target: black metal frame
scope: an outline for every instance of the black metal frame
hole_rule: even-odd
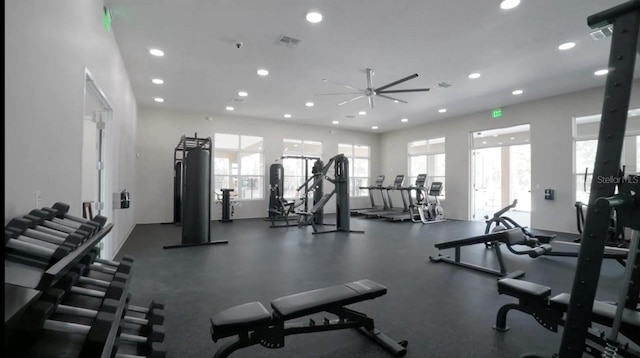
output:
[[[615,181],[598,181],[597,178],[613,178],[618,177],[631,93],[636,55],[639,48],[640,8],[640,0],[632,0],[589,17],[586,21],[590,27],[596,28],[606,24],[613,24],[613,34],[610,51],[608,73],[606,82],[595,164],[582,243],[580,247],[576,272],[572,288],[565,328],[563,332],[559,353],[560,358],[575,357],[582,353],[592,320],[591,308],[595,298],[603,259],[605,243],[608,234],[611,212],[611,207],[606,199],[614,195],[616,185]]]
[[[180,190],[181,194],[180,201],[180,214],[179,216],[174,215],[174,221],[178,216],[181,222],[174,222],[175,224],[179,224],[183,221],[184,205],[184,201],[186,186],[184,182],[186,171],[185,159],[188,151],[198,148],[209,152],[209,158],[212,159],[212,142],[211,137],[203,138],[198,138],[196,132],[193,138],[183,135],[180,140],[174,151],[174,169],[178,162],[182,163],[180,177],[179,181],[181,184]],[[227,244],[229,240],[211,240],[211,229],[209,228],[206,242],[198,243],[185,243],[163,246],[163,249],[169,249],[185,247],[202,246],[206,245]],[[210,169],[208,173],[210,190],[209,191],[207,209],[208,207],[208,223],[211,224],[211,172]],[[182,155],[179,159],[178,153],[182,153]],[[179,178],[174,178],[175,182]]]
[[[525,271],[517,270],[512,272],[508,272],[502,254],[500,243],[504,243],[508,246],[515,244],[525,244],[526,240],[524,233],[522,233],[522,240],[517,243],[511,241],[509,231],[507,230],[453,241],[435,244],[435,247],[441,250],[453,248],[455,251],[453,260],[450,256],[445,256],[439,253],[437,257],[429,256],[430,262],[443,262],[477,271],[494,275],[502,278],[506,277],[511,278],[519,278],[525,275]],[[462,261],[461,258],[461,247],[474,245],[482,243],[486,244],[490,243],[489,247],[493,248],[499,266],[499,270]],[[525,254],[529,254],[529,250],[524,252],[512,250],[509,250],[519,255]]]
[[[403,357],[406,353],[407,341],[397,342],[375,328],[374,320],[363,313],[343,307],[325,310],[338,318],[330,320],[325,317],[322,323],[317,323],[313,320],[294,322],[286,322],[275,317],[268,325],[259,326],[251,330],[238,333],[237,338],[222,345],[214,354],[214,358],[225,358],[235,351],[247,347],[259,344],[268,348],[275,349],[285,347],[285,337],[290,335],[331,331],[336,330],[356,328],[360,332],[391,353],[396,357]],[[211,335],[214,337],[213,326]]]

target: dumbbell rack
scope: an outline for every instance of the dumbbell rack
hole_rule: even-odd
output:
[[[5,356],[36,357],[99,357],[103,358],[126,357],[155,357],[160,358],[165,356],[162,305],[152,302],[148,309],[131,305],[131,294],[129,288],[133,258],[124,258],[119,262],[98,259],[100,249],[96,246],[114,228],[103,216],[92,220],[80,219],[67,214],[68,205],[58,202],[50,209],[34,210],[27,215],[12,219],[5,227]],[[42,252],[53,251],[57,243],[44,241],[40,243],[37,239],[47,238],[56,239],[53,234],[57,234],[59,238],[68,235],[61,246],[63,255],[58,252],[50,258],[42,256]],[[63,332],[50,327],[69,326],[76,329]],[[54,307],[56,311],[43,315],[42,307]],[[36,316],[45,324],[33,323]],[[48,227],[61,228],[59,232],[51,231]],[[85,316],[75,316],[76,310]],[[86,231],[89,227],[94,228],[91,232]],[[34,251],[25,250],[36,247]]]

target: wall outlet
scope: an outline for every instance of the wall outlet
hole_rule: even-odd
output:
[[[42,200],[41,195],[41,191],[37,190],[36,193],[36,199],[35,208],[39,208]]]

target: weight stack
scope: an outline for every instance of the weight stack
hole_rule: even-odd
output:
[[[209,152],[198,147],[187,152],[183,165],[185,174],[183,180],[182,213],[182,244],[197,244],[209,242],[210,236],[210,185],[211,181],[210,158]]]

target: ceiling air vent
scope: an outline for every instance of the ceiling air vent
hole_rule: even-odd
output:
[[[599,40],[613,35],[613,26],[614,25],[610,24],[606,26],[598,29],[590,33],[590,36],[595,40]]]
[[[277,40],[275,44],[291,48],[295,48],[299,44],[300,40],[289,36],[284,35],[280,35]]]
[[[437,84],[433,87],[437,88],[441,88],[442,89],[447,88],[451,86],[452,85],[445,82],[441,82]]]
[[[239,98],[235,97],[237,98],[232,98],[230,101],[230,103],[241,103],[245,102],[245,99],[243,98]]]

